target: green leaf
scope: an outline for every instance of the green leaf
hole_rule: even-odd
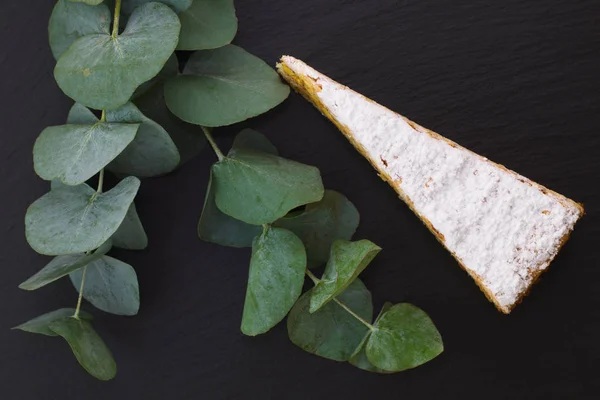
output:
[[[105,0],[67,0],[74,3],[83,3],[88,5],[95,6],[100,4]]]
[[[121,224],[139,188],[140,182],[136,177],[127,177],[111,190],[104,193],[97,193],[87,185],[71,186],[66,186],[54,189],[34,202],[28,209],[25,219],[27,240],[33,249],[39,253],[47,255],[59,255],[86,252],[97,248],[109,239],[115,232]]]
[[[75,41],[60,57],[54,71],[55,77],[59,86],[68,96],[90,108],[107,110],[116,109],[128,101],[138,86],[156,76],[161,70],[173,52],[177,44],[180,27],[178,16],[168,7],[159,3],[148,3],[136,9],[131,16],[124,32],[114,39],[107,30],[101,34],[87,35]]]
[[[88,254],[83,253],[68,255],[57,256],[41,270],[20,285],[19,288],[26,290],[35,290],[59,279],[93,262],[108,252],[111,248],[111,241],[107,241],[102,246],[92,253]]]
[[[58,335],[49,328],[50,324],[54,322],[74,315],[76,310],[72,308],[63,308],[42,315],[13,328],[11,329],[18,329],[26,332],[42,334],[48,336],[56,336]],[[91,320],[94,318],[90,314],[80,309],[79,318],[87,320]]]
[[[175,53],[173,53],[162,69],[155,77],[148,81],[140,85],[136,90],[132,96],[132,101],[142,96],[146,93],[151,89],[157,85],[162,84],[170,77],[175,76],[179,73],[179,62]]]
[[[148,244],[148,239],[138,214],[134,203],[132,203],[128,210],[123,221],[111,238],[113,246],[124,249],[131,250],[142,250],[146,248]]]
[[[324,189],[318,169],[273,155],[240,149],[235,151],[235,157],[227,157],[211,166],[214,179],[216,204],[222,212],[244,222],[255,225],[270,223],[282,217],[296,207],[319,200],[323,197]]]
[[[243,129],[235,138],[232,147],[227,155],[230,157],[235,157],[237,150],[250,150],[258,152],[265,153],[277,156],[279,154],[274,145],[270,142],[266,136],[252,129]]]
[[[179,13],[187,9],[191,6],[193,0],[158,0],[159,2],[164,4],[172,8],[175,12]],[[123,0],[122,5],[122,13],[129,15],[138,7],[142,5],[157,0]]]
[[[115,377],[116,373],[116,364],[110,351],[88,321],[68,317],[54,322],[50,324],[50,329],[62,337],[67,341],[80,365],[89,373],[96,378],[102,380],[109,380]]]
[[[365,348],[371,334],[370,329],[367,334],[363,339],[360,344],[356,349],[349,360],[348,360],[350,364],[358,368],[371,372],[383,374],[388,374],[392,372],[381,369],[374,366],[367,358]],[[389,302],[386,302],[383,307],[375,322],[376,325],[384,313],[391,308],[393,304]]]
[[[236,35],[237,29],[237,20],[233,0],[194,0],[192,5],[185,11],[179,15],[182,25],[178,50],[196,50],[213,49],[218,48],[230,43]]]
[[[200,238],[205,241],[231,247],[248,247],[252,246],[253,239],[261,233],[262,228],[258,226],[248,224],[233,218],[221,212],[216,205],[214,189],[212,182],[212,173],[211,173],[204,204],[198,227],[198,234]],[[236,137],[228,156],[235,155],[236,151],[242,149],[259,151],[276,155],[278,154],[277,150],[263,134],[250,129],[243,129]]]
[[[336,240],[350,240],[359,224],[359,214],[356,208],[344,195],[332,190],[326,190],[322,200],[315,203],[307,204],[304,211],[296,215],[288,215],[274,223],[274,225],[290,230],[300,237],[306,248],[309,268],[319,267],[328,261],[332,244]]]
[[[151,118],[159,124],[167,131],[179,150],[181,163],[188,161],[198,154],[206,146],[206,140],[204,135],[199,127],[194,125],[189,124],[179,119],[168,110],[164,98],[164,86],[161,84],[157,84],[140,97],[135,100],[135,103],[144,114]]]
[[[306,263],[306,255],[301,241],[292,232],[279,228],[266,227],[261,236],[255,238],[253,245],[248,284],[243,313],[241,329],[244,334],[253,336],[267,332],[284,318],[299,297],[303,286]]]
[[[198,227],[198,234],[200,239],[207,242],[233,247],[250,247],[255,237],[261,234],[262,228],[259,226],[251,225],[233,218],[221,212],[216,205],[215,198],[212,175],[211,173],[205,199],[205,201]]]
[[[138,314],[140,304],[138,280],[134,269],[129,265],[114,258],[107,256],[103,256],[87,266],[85,273],[85,280],[83,294],[84,298],[100,310],[117,315],[127,315],[129,316]],[[78,292],[79,291],[84,270],[80,269],[70,274],[71,281]]]
[[[393,306],[382,315],[380,319],[375,325],[375,329],[368,340],[366,347],[366,355],[369,361],[376,367],[387,371],[396,372],[416,367],[429,361],[443,352],[443,345],[441,336],[433,323],[426,313],[413,305],[406,303],[402,303]]]
[[[183,120],[194,124],[212,127],[230,125],[264,113],[284,101],[289,94],[289,87],[282,83],[277,73],[263,61],[233,44],[218,49],[195,52],[188,61],[182,75],[169,79],[165,86],[165,96],[168,107],[174,114]]]
[[[335,302],[328,303],[318,311],[314,313],[309,313],[309,304],[313,289],[312,289],[302,295],[291,310],[287,320],[288,335],[294,344],[307,352],[338,361],[347,361],[351,356],[367,332],[369,328],[350,314]],[[373,313],[371,294],[358,278],[338,297],[339,300],[368,322],[372,321]]]
[[[35,172],[43,179],[48,180],[58,179],[68,185],[78,185],[91,178],[120,154],[134,139],[140,124],[117,124],[97,123],[92,125],[65,125],[46,128],[40,135],[35,143],[33,152]]]
[[[381,248],[368,240],[363,240],[352,242],[341,240],[336,240],[331,247],[331,255],[321,279],[316,285],[313,291],[310,307],[311,313],[316,311],[344,291],[349,285],[366,267],[379,252]]]
[[[67,124],[76,125],[92,125],[96,124],[99,120],[94,114],[91,110],[79,103],[75,103],[69,111],[67,119]]]
[[[77,3],[66,0],[59,0],[56,4],[52,12],[49,23],[49,40],[52,52],[55,58],[58,59],[62,53],[66,51],[73,42],[81,37],[92,34],[99,34],[108,31],[111,23],[111,13],[109,9],[106,5],[101,5],[96,7],[81,3]]]
[[[168,134],[160,125],[145,116],[134,104],[129,102],[116,110],[108,111],[106,115],[107,121],[111,123],[139,124],[139,128],[133,140],[106,168],[114,173],[137,176],[141,178],[162,175],[170,172],[178,166],[180,159],[178,149]]]

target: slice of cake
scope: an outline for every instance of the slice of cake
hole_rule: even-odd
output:
[[[355,147],[362,153],[439,240],[446,247],[501,312],[508,313],[520,302],[566,241],[576,222],[583,214],[583,206],[483,157],[478,155],[384,107],[323,75],[299,60],[285,55],[277,67],[284,79],[335,124]]]

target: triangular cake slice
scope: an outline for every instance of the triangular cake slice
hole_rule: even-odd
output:
[[[347,138],[368,160],[463,267],[500,311],[508,313],[520,302],[566,241],[576,222],[583,214],[583,206],[481,156],[476,154],[388,109],[336,82],[293,57],[283,56],[277,68],[285,80],[335,124]]]

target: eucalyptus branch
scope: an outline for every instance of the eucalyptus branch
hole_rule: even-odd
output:
[[[116,0],[114,16],[112,34],[112,38],[115,39],[118,37],[121,6],[121,0]]]
[[[85,280],[86,277],[87,267],[86,265],[83,269],[82,277],[80,286],[78,299],[76,308],[75,312],[73,316],[75,319],[79,319],[79,315],[83,296]]]
[[[373,325],[368,322],[353,311],[345,304],[336,297],[334,297],[333,300],[346,311],[366,326],[372,331],[376,329]],[[312,281],[316,286],[321,280],[314,275],[309,269],[306,269],[306,274]]]
[[[210,132],[207,127],[203,126],[201,126],[201,128],[204,133],[207,140],[220,161],[221,161],[226,158],[225,157],[221,150],[220,150]]]

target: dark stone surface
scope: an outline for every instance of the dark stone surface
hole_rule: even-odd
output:
[[[0,6],[0,81],[2,130],[0,134],[0,229],[2,236],[0,295],[0,390],[2,399],[344,399],[378,398],[383,399],[452,398],[501,399],[595,398],[599,388],[594,372],[600,359],[598,286],[600,272],[597,254],[599,241],[600,111],[600,1],[518,0],[492,1],[453,0],[402,1],[315,0],[292,1],[248,0],[236,2],[241,31],[234,42],[273,64],[281,54],[293,55],[352,88],[479,153],[586,205],[586,214],[566,246],[528,298],[508,317],[497,312],[452,258],[335,128],[295,93],[280,108],[246,124],[265,133],[286,157],[320,167],[327,187],[342,191],[357,205],[363,220],[355,238],[369,238],[385,249],[363,275],[378,308],[386,301],[415,303],[430,314],[444,337],[446,350],[437,360],[417,369],[392,376],[376,376],[302,352],[288,341],[283,324],[264,337],[244,338],[239,330],[250,251],[224,248],[198,241],[196,231],[213,154],[207,150],[174,174],[143,182],[137,206],[150,238],[150,247],[144,252],[116,252],[117,256],[134,265],[140,278],[142,305],[139,316],[131,318],[111,316],[85,306],[96,315],[95,325],[115,355],[119,370],[116,380],[101,384],[83,372],[62,340],[13,331],[8,328],[49,310],[75,305],[76,293],[66,279],[29,294],[16,286],[49,261],[28,248],[24,235],[23,217],[27,206],[44,193],[48,185],[33,172],[31,151],[35,139],[45,126],[63,123],[71,103],[55,85],[52,74],[54,62],[48,47],[46,25],[53,1],[3,0]],[[219,143],[227,149],[238,127],[220,130]]]

